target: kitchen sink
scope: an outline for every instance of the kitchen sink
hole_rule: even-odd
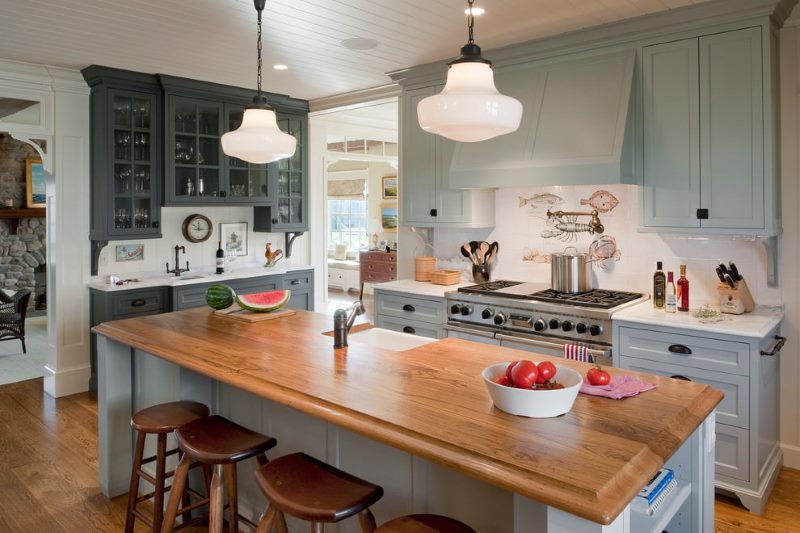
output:
[[[422,337],[381,328],[373,328],[360,331],[352,332],[348,335],[348,344],[352,345],[361,344],[385,349],[390,346],[392,351],[405,351],[437,341],[437,339]]]
[[[206,277],[208,277],[204,275],[192,275],[188,276],[184,276],[176,277],[176,281],[187,280],[202,279]]]

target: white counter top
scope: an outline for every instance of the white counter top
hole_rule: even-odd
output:
[[[382,283],[374,285],[374,290],[389,291],[419,296],[438,297],[443,298],[446,292],[455,291],[460,287],[474,285],[475,283],[471,281],[463,281],[458,284],[450,285],[439,285],[428,282],[417,281],[410,279],[403,279],[394,281]]]
[[[279,275],[294,271],[313,269],[308,265],[291,265],[272,267],[267,267],[257,264],[242,264],[226,270],[224,274],[217,274],[212,270],[193,270],[178,276],[162,274],[146,273],[138,275],[129,275],[121,276],[121,279],[138,279],[123,285],[110,285],[106,283],[104,277],[96,277],[91,279],[87,287],[98,290],[110,292],[144,288],[170,286],[179,286],[202,283],[222,282],[226,280],[247,278],[271,275]]]
[[[781,308],[773,307],[759,307],[753,312],[740,315],[722,314],[726,319],[716,323],[702,323],[692,316],[693,309],[689,312],[666,313],[663,309],[654,309],[651,300],[617,311],[611,318],[615,321],[622,321],[640,324],[680,328],[702,332],[761,338],[765,336],[784,319],[784,313]]]

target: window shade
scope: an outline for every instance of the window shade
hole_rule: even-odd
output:
[[[365,193],[366,179],[351,179],[347,180],[328,180],[328,198],[340,198],[361,199],[365,199]]]

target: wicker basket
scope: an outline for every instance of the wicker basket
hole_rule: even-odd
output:
[[[458,284],[460,281],[461,275],[460,271],[452,270],[434,270],[431,274],[431,281],[433,284],[444,285],[451,285]]]
[[[420,256],[414,258],[415,264],[415,281],[431,281],[431,273],[436,269],[436,258],[432,257]]]

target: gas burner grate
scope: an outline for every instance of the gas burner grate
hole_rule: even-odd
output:
[[[515,286],[521,284],[522,282],[502,280],[499,280],[465,287],[458,288],[457,292],[466,293],[484,293]]]
[[[529,294],[528,297],[537,301],[597,308],[608,309],[627,303],[642,297],[642,294],[619,291],[603,290],[597,289],[582,293],[576,294],[560,292],[550,289]]]

